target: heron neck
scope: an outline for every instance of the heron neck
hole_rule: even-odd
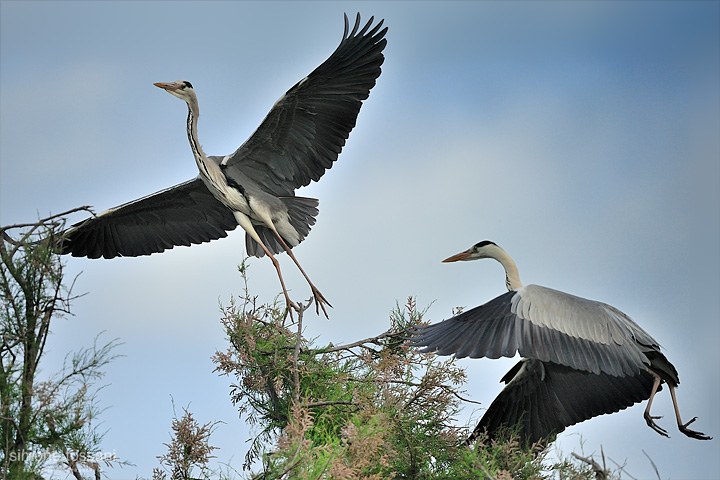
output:
[[[523,285],[520,279],[518,269],[513,259],[502,249],[498,248],[493,257],[503,266],[506,274],[506,286],[508,290],[516,290],[522,287]]]
[[[188,104],[187,131],[189,142],[199,170],[205,177],[210,178],[211,174],[209,170],[209,163],[205,154],[198,140],[197,120],[199,116],[199,112],[196,105]]]

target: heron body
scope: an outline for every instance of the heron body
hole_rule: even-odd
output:
[[[188,105],[188,116],[187,125],[189,142],[199,171],[199,177],[212,195],[231,211],[238,224],[247,231],[248,255],[261,256],[266,253],[260,245],[264,245],[273,253],[283,252],[283,244],[273,241],[277,236],[264,234],[267,238],[263,241],[257,231],[263,227],[276,231],[276,235],[291,247],[298,245],[309,232],[317,212],[318,200],[295,196],[292,190],[285,192],[287,196],[276,196],[267,192],[255,179],[245,174],[241,168],[228,168],[227,164],[236,154],[224,157],[208,157],[197,142],[197,121],[199,114],[197,98],[189,81],[180,81],[171,83],[156,83],[155,85],[184,100]]]
[[[380,75],[387,28],[381,29],[383,21],[373,25],[373,17],[361,28],[359,13],[351,32],[345,15],[345,28],[340,44],[327,60],[289,90],[277,101],[255,132],[232,154],[224,156],[206,156],[198,140],[199,107],[196,94],[189,81],[154,84],[185,101],[188,107],[187,134],[199,172],[197,178],[108,210],[74,225],[65,231],[60,253],[92,258],[149,255],[182,245],[187,246],[222,238],[239,225],[246,231],[246,253],[257,257],[268,256],[276,268],[288,307],[298,308],[289,298],[275,253],[287,252],[304,276],[311,287],[318,311],[330,305],[310,280],[291,251],[308,235],[318,213],[316,199],[295,196],[295,190],[319,179],[333,165],[355,124],[361,106]]]
[[[467,442],[472,441],[485,432],[491,438],[504,427],[518,427],[520,436],[527,442],[533,443],[559,433],[569,426],[601,414],[616,412],[647,399],[648,403],[644,416],[648,425],[660,434],[667,436],[667,432],[656,424],[649,411],[653,398],[664,382],[669,387],[680,431],[693,438],[710,439],[706,435],[686,428],[695,420],[682,424],[675,394],[679,379],[676,369],[661,352],[659,343],[624,313],[609,305],[537,285],[523,286],[515,263],[507,253],[493,242],[483,241],[463,252],[448,258],[445,262],[491,258],[497,260],[505,268],[507,292],[482,305],[461,313],[438,324],[413,327],[412,346],[425,347],[423,351],[463,358],[489,358],[512,357],[518,354],[523,358],[501,379],[507,385],[492,403]]]

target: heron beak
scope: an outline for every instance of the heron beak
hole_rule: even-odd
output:
[[[446,263],[460,261],[472,260],[471,259],[471,250],[467,250],[467,251],[462,252],[445,259],[441,262]]]
[[[159,83],[154,83],[155,86],[163,89],[167,91],[174,91],[178,89],[179,85],[176,83],[165,83],[157,82]]]

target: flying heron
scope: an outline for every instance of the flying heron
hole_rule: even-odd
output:
[[[287,252],[310,285],[318,314],[320,307],[327,318],[325,304],[331,306],[305,273],[291,250],[307,236],[318,213],[318,199],[295,196],[295,190],[319,179],[337,158],[355,124],[361,106],[380,75],[387,28],[381,29],[383,20],[372,27],[373,17],[361,28],[359,13],[351,32],[346,14],[343,37],[339,45],[326,61],[286,92],[275,104],[255,132],[232,154],[225,156],[205,156],[196,133],[199,111],[197,98],[190,81],[154,84],[184,101],[188,105],[187,135],[199,172],[194,179],[105,211],[72,226],[65,231],[60,253],[92,258],[124,256],[139,256],[162,252],[175,246],[197,244],[224,237],[239,224],[246,231],[246,253],[256,257],[268,256],[276,269],[288,308],[299,308],[290,300],[275,253]]]
[[[698,417],[682,423],[675,391],[679,384],[678,372],[661,352],[659,344],[629,317],[612,306],[537,285],[522,286],[515,261],[493,241],[482,241],[467,250],[447,258],[443,262],[465,261],[488,258],[498,261],[505,268],[507,292],[484,304],[433,325],[411,327],[411,345],[425,347],[422,351],[458,357],[486,358],[512,357],[518,352],[522,358],[502,379],[506,386],[492,403],[466,442],[471,442],[484,433],[492,438],[504,427],[519,427],[519,435],[526,442],[533,443],[559,433],[569,426],[599,415],[616,412],[648,399],[644,415],[647,425],[666,438],[669,434],[654,421],[661,417],[651,416],[650,409],[654,398],[664,382],[669,388],[679,430],[691,438],[706,440],[712,438],[688,428]]]

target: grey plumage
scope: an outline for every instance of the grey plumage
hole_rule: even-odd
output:
[[[299,197],[278,197],[284,204],[288,212],[291,224],[299,234],[301,242],[309,233],[311,227],[315,222],[315,217],[318,213],[318,200],[313,198]],[[273,253],[278,253],[283,251],[283,247],[272,230],[261,224],[257,224],[255,228],[258,234],[268,248]],[[246,235],[246,250],[249,255],[257,257],[263,257],[265,253],[257,242],[256,242],[248,235]]]
[[[653,398],[664,382],[669,386],[679,430],[686,435],[698,439],[711,438],[686,427],[694,421],[682,423],[675,394],[679,379],[676,369],[661,352],[659,343],[629,317],[613,306],[535,285],[522,286],[516,264],[510,256],[493,242],[484,241],[443,261],[449,262],[491,258],[501,263],[505,269],[507,292],[486,303],[437,324],[411,327],[409,344],[440,355],[453,355],[457,358],[489,358],[512,357],[519,353],[523,359],[501,379],[507,385],[493,402],[470,437],[470,442],[483,432],[493,438],[501,428],[519,426],[520,437],[529,443],[559,433],[569,426],[602,414],[612,413],[648,399],[644,417],[648,425],[660,434],[667,436],[667,432],[656,424],[649,411]]]
[[[423,351],[435,351],[440,355],[454,354],[458,358],[489,358],[512,357],[517,353],[524,357],[566,365],[597,374],[602,372],[612,375],[634,374],[649,364],[643,349],[659,349],[658,343],[628,317],[613,307],[599,302],[595,302],[537,285],[528,285],[504,294],[484,304],[437,324],[418,328],[414,345],[427,347]]]
[[[74,225],[64,232],[64,239],[60,253],[81,257],[110,259],[119,256],[132,257],[162,252],[175,246],[188,246],[226,237],[228,232],[237,227],[237,223],[230,210],[216,199],[207,188],[201,179],[197,178],[108,210]]]
[[[492,440],[505,429],[517,426],[522,443],[530,445],[559,433],[567,427],[599,415],[614,413],[647,399],[650,395],[653,384],[653,376],[646,371],[641,371],[633,375],[619,377],[603,373],[595,374],[558,364],[531,359],[522,359],[501,379],[507,385],[493,401],[465,443],[471,443],[483,434]]]
[[[231,171],[240,172],[269,192],[277,196],[292,195],[294,190],[319,179],[336,159],[355,124],[363,100],[367,99],[380,73],[380,68],[384,60],[382,52],[386,44],[384,36],[388,28],[381,29],[383,21],[371,28],[373,17],[361,29],[359,13],[353,29],[348,36],[348,22],[346,17],[342,42],[329,58],[307,77],[299,82],[278,100],[259,127],[239,149],[221,162],[225,172]]]
[[[307,237],[318,213],[316,199],[295,197],[295,190],[319,179],[335,162],[355,124],[363,100],[367,99],[381,71],[387,28],[381,29],[382,21],[373,26],[373,17],[361,28],[359,13],[351,32],[346,15],[342,42],[327,60],[286,92],[275,104],[257,129],[233,154],[222,157],[206,155],[199,144],[197,132],[199,106],[193,87],[188,81],[154,84],[186,102],[188,107],[187,134],[199,172],[198,178],[115,208],[76,224],[65,231],[60,253],[93,258],[148,255],[178,246],[201,243],[224,237],[239,224],[246,232],[246,249],[249,256],[269,256],[277,272],[288,307],[300,308],[289,298],[275,253],[287,252],[311,287],[318,312],[330,304],[313,284],[298,262],[291,250]]]
[[[305,78],[288,90],[276,103],[254,133],[232,154],[226,157],[208,155],[207,160],[220,167],[229,184],[238,186],[251,193],[263,193],[279,197],[292,197],[296,189],[318,180],[337,158],[355,124],[361,106],[380,75],[387,28],[381,29],[382,21],[371,28],[372,18],[361,29],[359,13],[350,33],[347,16],[342,41],[330,57]],[[60,253],[92,258],[148,255],[178,246],[202,243],[224,237],[238,225],[230,209],[214,196],[199,178],[189,181],[119,206],[75,224],[65,232]],[[306,237],[317,213],[317,199],[314,204],[301,201],[293,211],[301,213],[293,218],[302,238]],[[263,250],[250,237],[248,255],[263,256]],[[268,242],[272,254],[284,251],[281,243],[274,238]],[[261,238],[268,239],[272,237],[264,232]],[[283,205],[293,204],[286,200]]]

